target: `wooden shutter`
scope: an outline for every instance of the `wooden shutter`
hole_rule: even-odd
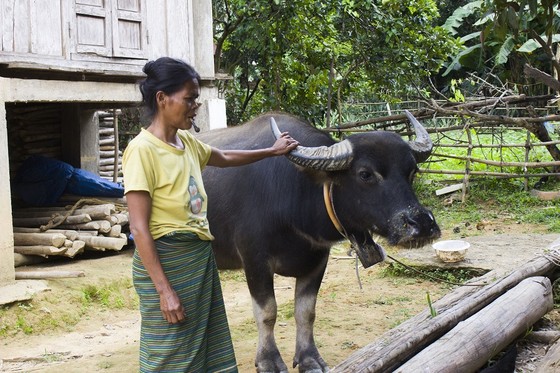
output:
[[[111,9],[108,7],[107,0],[75,0],[76,24],[76,30],[75,34],[76,40],[76,51],[79,53],[91,53],[103,56],[111,56],[112,52],[111,37],[111,30],[110,13]]]
[[[113,0],[112,9],[113,43],[113,55],[116,57],[139,58],[145,58],[146,31],[145,10],[145,0]]]

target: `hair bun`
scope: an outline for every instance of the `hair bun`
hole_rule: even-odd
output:
[[[148,61],[144,66],[142,70],[145,74],[149,76],[152,72],[154,65],[154,61]]]

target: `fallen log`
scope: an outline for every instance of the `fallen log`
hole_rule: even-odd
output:
[[[461,322],[476,313],[523,280],[529,277],[550,275],[558,266],[560,255],[560,249],[555,249],[535,258],[505,276],[498,271],[492,271],[474,280],[467,282],[467,284],[488,284],[484,286],[466,286],[460,287],[433,303],[433,308],[437,314],[437,318],[432,318],[430,309],[425,310],[416,316],[404,322],[397,327],[385,333],[377,340],[356,351],[345,360],[333,368],[331,372],[386,372],[393,371],[413,356]]]
[[[26,279],[42,279],[63,278],[67,278],[84,277],[85,275],[84,271],[15,271],[15,280]]]
[[[64,234],[60,233],[24,233],[14,232],[14,246],[31,246],[44,245],[57,247],[59,248],[63,246],[67,238]]]
[[[395,371],[399,373],[414,372],[436,372],[441,373],[474,372],[488,362],[490,358],[504,349],[519,336],[527,332],[531,326],[554,307],[551,282],[547,277],[532,277],[524,280],[482,310],[456,326],[450,331],[409,360]]]

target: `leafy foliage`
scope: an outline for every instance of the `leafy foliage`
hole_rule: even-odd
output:
[[[475,0],[457,8],[446,20],[443,27],[454,35],[460,36],[463,47],[452,59],[443,75],[450,75],[457,76],[457,73],[474,72],[483,75],[488,73],[497,74],[501,79],[521,83],[523,78],[522,69],[526,62],[544,71],[550,71],[551,56],[550,51],[554,45],[560,41],[560,37],[556,31],[560,22],[559,2],[551,0],[542,1],[534,0],[506,1],[498,0]]]
[[[286,110],[315,122],[323,117],[336,100],[352,100],[377,97],[391,100],[409,93],[412,87],[421,87],[426,77],[438,70],[456,46],[454,39],[442,28],[437,26],[438,12],[435,1],[427,0],[414,0],[404,3],[397,0],[321,2],[311,0],[275,1],[254,0],[250,1],[232,0],[216,0],[214,4],[214,33],[216,41],[216,69],[233,77],[224,87],[228,98],[227,109],[229,119],[234,125],[266,110]]]

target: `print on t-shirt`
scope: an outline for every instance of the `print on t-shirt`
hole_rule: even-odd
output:
[[[201,212],[203,203],[203,198],[201,194],[199,192],[198,186],[195,179],[191,176],[189,180],[188,191],[189,189],[190,201],[190,207],[193,214],[197,214]]]

